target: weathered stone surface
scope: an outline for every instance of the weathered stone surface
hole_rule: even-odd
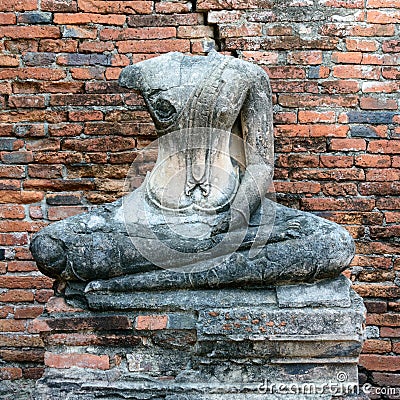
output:
[[[279,307],[305,307],[309,306],[313,307],[324,306],[349,307],[351,302],[349,289],[351,285],[351,281],[342,275],[337,279],[333,279],[321,281],[311,284],[281,286],[276,288]]]
[[[140,91],[144,98],[158,133],[158,161],[140,188],[116,202],[96,208],[87,213],[55,223],[44,229],[33,238],[31,248],[41,272],[57,279],[61,289],[68,282],[80,282],[81,288],[74,286],[77,296],[84,291],[88,301],[98,293],[124,293],[182,289],[202,289],[230,287],[248,287],[307,282],[336,277],[348,265],[354,254],[354,243],[349,233],[339,225],[307,213],[281,206],[265,198],[273,176],[272,94],[267,74],[263,69],[251,63],[211,51],[208,55],[191,57],[178,53],[171,53],[126,67],[120,75],[120,86]],[[104,307],[112,308],[111,300]],[[122,304],[130,302],[123,297]]]
[[[66,322],[66,332],[43,333],[45,343],[56,362],[58,354],[75,353],[70,368],[61,371],[54,368],[47,368],[45,376],[37,384],[34,400],[57,400],[68,394],[68,399],[92,400],[97,398],[118,399],[235,399],[291,399],[290,394],[278,393],[273,385],[313,384],[320,388],[330,382],[339,384],[342,378],[345,385],[354,387],[358,384],[357,363],[363,340],[364,306],[361,298],[344,283],[341,277],[330,283],[349,295],[350,305],[327,304],[317,307],[303,306],[281,307],[273,289],[250,289],[241,291],[237,289],[184,291],[140,294],[133,292],[124,312],[134,324],[123,332],[113,333],[111,325],[104,326],[104,331],[84,331],[70,332]],[[93,370],[96,366],[92,361],[94,354],[110,360],[109,371]],[[292,399],[332,400],[331,393],[298,396]],[[106,312],[82,311],[80,318],[90,321],[94,316],[107,318]],[[55,313],[46,318],[75,319],[75,315]],[[89,356],[86,362],[92,362],[90,369],[79,368],[80,363],[85,362],[85,355]],[[126,341],[128,329],[132,329],[132,341]],[[145,303],[147,294],[152,301],[148,309]],[[103,335],[104,342],[98,340],[96,335]]]

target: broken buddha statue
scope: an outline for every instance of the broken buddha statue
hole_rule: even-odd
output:
[[[36,234],[31,241],[31,249],[41,272],[55,279],[60,288],[72,282],[81,282],[85,292],[121,292],[229,287],[258,287],[307,282],[336,277],[349,265],[354,253],[354,243],[348,232],[338,225],[315,215],[283,206],[271,200],[274,157],[273,153],[272,96],[268,77],[264,70],[257,65],[212,51],[206,56],[190,56],[175,52],[149,59],[127,67],[122,71],[119,81],[120,86],[141,92],[157,130],[157,162],[140,187],[115,202],[95,207],[91,211],[53,223]]]

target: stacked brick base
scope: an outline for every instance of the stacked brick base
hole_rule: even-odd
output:
[[[364,320],[364,309],[361,298],[349,289],[348,281],[342,278],[325,286],[302,285],[295,287],[265,290],[184,291],[157,293],[136,293],[121,295],[88,295],[89,306],[103,310],[88,311],[67,306],[61,298],[50,298],[46,313],[35,320],[34,324],[45,344],[46,374],[37,382],[34,400],[58,400],[64,398],[71,400],[114,399],[216,400],[307,399],[331,400],[333,396],[342,394],[345,399],[362,398],[362,391],[359,397],[357,363],[362,344]],[[108,305],[118,309],[106,311]],[[336,289],[339,295],[331,295]]]

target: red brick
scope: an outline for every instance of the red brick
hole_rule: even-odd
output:
[[[73,78],[79,80],[87,80],[98,79],[103,80],[104,78],[104,74],[105,68],[103,67],[91,67],[87,68],[70,68],[70,71]]]
[[[354,289],[360,296],[365,297],[380,297],[385,298],[398,297],[400,293],[399,287],[395,286],[390,286],[382,284],[371,283],[369,284],[353,284]],[[377,251],[374,248],[373,251]],[[357,247],[360,248],[360,246]],[[386,328],[381,328],[384,329]]]
[[[9,99],[9,107],[14,108],[45,108],[45,100],[43,96],[34,96],[24,95],[22,96],[10,96]]]
[[[81,206],[61,206],[57,207],[49,207],[48,210],[48,219],[51,221],[55,221],[64,219],[71,216],[80,214],[87,211],[87,207]]]
[[[86,41],[79,45],[79,52],[84,53],[100,53],[109,52],[113,50],[114,50],[114,44],[110,42],[87,41]]]
[[[277,64],[278,60],[279,54],[278,52],[271,52],[251,51],[243,51],[242,53],[242,57],[243,59],[248,61],[255,62],[258,64]]]
[[[76,52],[78,48],[78,41],[71,39],[60,39],[56,40],[50,39],[44,39],[40,41],[39,50],[40,52],[63,53]]]
[[[334,63],[345,64],[360,64],[362,59],[362,53],[360,52],[333,52],[332,55],[332,60]]]
[[[168,316],[166,315],[141,315],[136,318],[136,322],[135,326],[137,330],[157,330],[166,329],[168,320]]]
[[[367,145],[365,139],[332,139],[330,145],[330,149],[334,151],[362,151],[366,150]]]
[[[378,10],[380,11],[374,10],[372,11],[368,11],[367,14],[367,22],[379,24],[395,24],[400,23],[400,11],[394,11],[392,10],[388,11]]]
[[[25,68],[20,68],[16,69],[12,68],[5,68],[0,71],[0,79],[11,79],[18,78],[22,80],[28,79],[49,80],[53,80],[55,81],[63,79],[66,77],[66,72],[62,70],[53,68],[29,67]]]
[[[353,156],[338,156],[322,155],[321,154],[320,159],[321,166],[328,168],[348,168],[353,166],[354,160]]]
[[[103,29],[100,33],[100,39],[105,40],[117,40],[140,39],[159,39],[172,38],[176,36],[176,27],[143,27],[141,28],[126,28],[122,29],[116,28],[107,28]],[[180,27],[183,28],[190,28],[188,27]]]
[[[375,204],[375,200],[353,198],[345,199],[321,198],[309,198],[307,199],[302,199],[302,204],[305,210],[317,211],[318,210],[346,210],[353,211],[357,210],[362,211],[370,211],[374,208]]]
[[[380,77],[380,69],[377,67],[364,66],[344,65],[333,66],[333,76],[337,78],[343,78],[347,79],[348,78],[367,79],[378,80]]]
[[[326,195],[327,196],[356,196],[357,194],[357,185],[353,183],[326,183],[322,185],[322,193]]]
[[[395,328],[385,327],[381,327],[380,330],[381,337],[391,337],[396,338],[400,337],[400,328]]]
[[[231,23],[240,20],[243,15],[243,12],[234,10],[230,11],[224,10],[220,11],[212,11],[208,12],[207,19],[209,24],[227,23]]]
[[[81,110],[83,111],[73,111],[69,112],[68,116],[70,121],[84,122],[87,121],[99,121],[103,120],[103,113],[100,111],[87,111]]]
[[[276,192],[289,193],[311,193],[315,194],[320,192],[322,186],[318,183],[306,182],[276,182],[275,181],[274,186]]]
[[[19,66],[19,59],[17,56],[7,55],[0,55],[0,67],[15,67]]]
[[[190,2],[182,3],[171,1],[172,2],[166,1],[162,1],[164,2],[159,2],[155,3],[155,9],[156,13],[163,13],[168,14],[179,13],[183,13],[190,12],[192,9],[192,3]]]
[[[347,80],[334,80],[332,81],[327,81],[321,82],[322,90],[323,93],[335,94],[344,93],[356,93],[360,90],[360,86],[359,82],[355,81]]]
[[[60,38],[60,31],[58,27],[46,26],[8,26],[6,27],[0,27],[0,36],[5,37],[9,37],[13,39],[34,38]]]
[[[26,325],[25,321],[21,320],[4,319],[0,319],[0,332],[21,332],[25,331],[25,325]]]
[[[362,97],[360,100],[360,107],[361,109],[372,110],[397,110],[398,107],[396,99],[387,99],[379,97],[378,98],[370,97]]]
[[[15,311],[14,315],[15,319],[30,319],[35,318],[42,314],[43,310],[43,306],[31,306],[29,307],[20,307],[15,309]]]
[[[62,176],[62,166],[60,165],[33,165],[35,164],[28,166],[28,173],[29,177],[34,178],[61,178]]]
[[[359,364],[364,367],[371,371],[400,371],[400,356],[387,356],[379,355],[365,354],[361,354]]]
[[[385,314],[367,314],[367,324],[372,325],[385,326],[396,327],[400,326],[400,314],[391,313],[387,313]]]
[[[262,36],[262,25],[257,23],[251,23],[247,22],[247,23],[239,25],[235,24],[236,25],[221,25],[219,28],[219,34],[220,38],[245,37],[258,36]],[[178,27],[178,35],[180,31]],[[211,37],[213,32],[210,32]]]
[[[1,367],[0,370],[0,380],[14,380],[22,378],[22,372],[21,368],[17,367]]]
[[[388,169],[373,169],[366,172],[366,180],[369,181],[381,181],[385,182],[392,181],[399,181],[400,179],[400,170],[398,169],[386,168]]]
[[[392,345],[391,347],[391,342],[387,340],[379,340],[369,339],[364,342],[362,350],[363,353],[376,353],[380,354],[389,353],[391,352]]]
[[[36,290],[34,300],[40,303],[46,303],[49,299],[49,298],[53,296],[54,294],[53,290],[43,289],[39,290]]]
[[[400,79],[400,69],[398,66],[397,68],[393,67],[383,67],[382,70],[382,75],[384,78],[393,80]]]
[[[367,0],[367,8],[400,8],[400,4],[399,0]]]
[[[94,23],[94,24],[117,25],[123,25],[127,18],[123,15],[108,15],[89,13],[56,13],[53,20],[55,24],[66,25],[66,24],[71,25],[75,24],[80,25]]]
[[[364,8],[364,1],[362,0],[323,0],[319,2],[324,6],[328,7],[343,8],[348,8],[352,9],[357,8]]]
[[[372,313],[386,313],[388,309],[388,302],[380,300],[366,300],[364,303],[367,309],[367,312]]]
[[[268,0],[252,0],[246,1],[238,0],[234,0],[228,3],[223,3],[217,0],[200,0],[197,4],[197,9],[201,11],[217,10],[232,9],[243,9],[266,8],[271,8],[272,2]]]
[[[28,379],[32,379],[36,380],[40,379],[43,376],[44,372],[44,368],[40,367],[31,367],[27,368],[24,368],[23,371],[23,378]]]
[[[400,140],[396,140],[392,139],[393,140],[375,140],[370,142],[368,146],[368,152],[374,153],[389,154],[400,154]]]
[[[172,37],[176,35],[176,37],[181,38],[210,38],[214,36],[214,32],[212,27],[199,25],[200,26],[181,26],[177,28],[177,32],[175,35],[167,36],[168,37]]]
[[[385,219],[387,223],[399,223],[400,221],[400,212],[385,212]]]
[[[190,51],[190,41],[186,39],[165,39],[161,41],[157,40],[148,40],[144,41],[138,40],[133,40],[123,41],[117,42],[117,46],[120,53],[129,53],[131,52],[138,53],[142,52],[147,53],[158,52],[165,53],[173,51],[187,52]]]
[[[67,304],[64,298],[60,297],[53,297],[48,300],[48,301],[46,305],[46,311],[49,313],[61,313],[78,312],[83,311],[82,309],[71,306]]]
[[[106,14],[110,14],[114,13],[119,14],[150,14],[152,11],[152,7],[153,3],[150,1],[144,1],[140,0],[134,1],[118,1],[114,0],[103,2],[105,1],[93,0],[79,0],[79,9],[85,12],[90,12]]]
[[[29,11],[36,10],[37,8],[37,0],[3,0],[0,4],[0,11],[12,12],[13,11]]]
[[[7,82],[2,82],[4,83],[0,83],[0,94],[10,94],[12,93],[12,89],[11,84]],[[0,135],[1,137],[1,133]]]
[[[392,52],[396,53],[400,52],[400,41],[398,40],[389,40],[383,42],[382,47],[383,52]]]
[[[354,96],[348,96],[322,95],[309,95],[297,94],[287,95],[283,94],[278,96],[278,103],[284,107],[298,108],[299,107],[354,107],[358,105],[358,97]]]
[[[390,156],[375,155],[367,154],[362,154],[364,155],[360,155],[355,158],[355,165],[357,166],[371,168],[389,168],[391,165],[391,160]]]
[[[131,138],[113,137],[104,137],[106,138],[74,139],[67,139],[63,142],[62,147],[63,150],[67,150],[82,151],[86,152],[89,151],[95,152],[102,151],[109,151],[114,152],[132,149],[136,148],[136,143],[135,139]]]
[[[0,25],[12,25],[16,23],[16,18],[15,14],[11,13],[1,13],[0,16]]]
[[[13,260],[15,261],[9,261],[7,266],[8,272],[28,272],[37,271],[36,263],[33,261],[17,261]]]
[[[15,362],[43,362],[44,350],[40,349],[27,350],[25,349],[23,350],[0,350],[0,356],[4,361]]]
[[[82,354],[77,353],[59,354],[48,352],[46,352],[44,356],[45,365],[52,368],[64,369],[74,367],[107,370],[110,368],[109,357],[106,355]]]
[[[76,12],[77,10],[77,1],[75,0],[41,0],[41,10],[45,11],[58,12]]]
[[[367,52],[372,51],[370,52],[375,51],[379,48],[379,44],[376,40],[364,39],[359,39],[347,38],[346,41],[346,47],[348,51],[363,51]]]
[[[0,287],[4,288],[17,289],[24,289],[33,288],[37,289],[50,288],[52,287],[52,279],[42,276],[22,276],[6,276],[2,277],[2,279],[0,283]]]
[[[326,111],[322,112],[314,111],[304,111],[300,110],[298,113],[298,119],[300,123],[318,123],[316,122],[325,123],[334,123],[335,121],[335,112],[333,111]]]
[[[274,113],[274,123],[279,124],[277,123],[288,124],[292,124],[297,122],[297,114],[293,112],[278,112]]]
[[[43,219],[44,217],[43,211],[41,207],[42,206],[30,206],[29,209],[29,216],[33,219]]]
[[[3,302],[13,302],[11,303],[20,302],[33,302],[34,298],[32,291],[28,290],[22,290],[16,289],[14,290],[9,290],[0,294],[0,301]]]
[[[0,205],[0,218],[7,219],[21,219],[25,218],[25,211],[24,207],[20,205],[9,204],[7,205]]]
[[[397,92],[399,89],[399,84],[396,82],[364,82],[362,85],[362,91],[365,93],[374,93],[372,92],[381,93],[390,93]]]

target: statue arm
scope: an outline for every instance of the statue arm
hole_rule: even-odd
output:
[[[265,196],[271,184],[273,176],[274,156],[273,120],[272,103],[272,95],[268,77],[259,67],[251,66],[253,68],[251,76],[253,77],[245,100],[241,112],[241,120],[243,140],[245,144],[245,172],[232,206],[233,215],[232,219],[234,224],[236,218],[240,218],[238,214],[245,215],[252,215],[259,206],[261,201]],[[246,205],[250,208],[246,211]]]

